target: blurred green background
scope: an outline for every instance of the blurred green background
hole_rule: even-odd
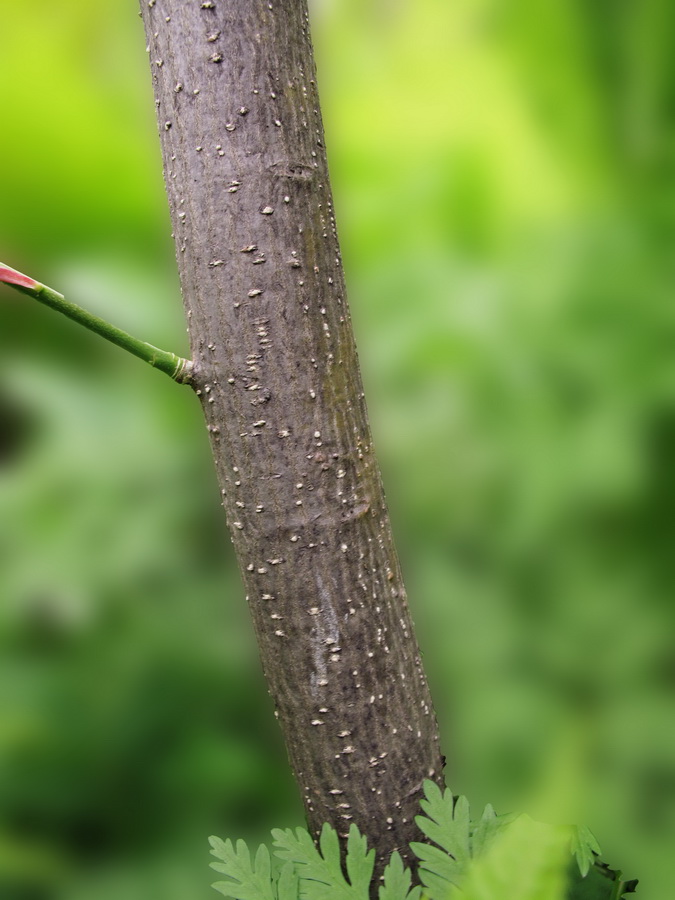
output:
[[[673,304],[675,191],[675,4],[655,0],[314,0],[313,23],[338,218],[371,417],[413,608],[442,726],[450,786],[480,803],[585,821],[596,831],[607,860],[640,877],[643,900],[663,900],[675,892],[675,308]],[[211,896],[207,834],[263,839],[270,827],[301,823],[301,812],[261,677],[198,408],[187,390],[8,288],[0,299],[0,897],[9,900],[190,900]],[[0,3],[0,258],[160,347],[186,351],[142,28],[134,1],[32,0],[30,4]]]

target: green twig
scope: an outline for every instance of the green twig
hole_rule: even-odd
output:
[[[191,361],[159,348],[138,339],[66,299],[58,292],[11,268],[0,263],[0,283],[4,283],[34,298],[40,302],[63,314],[167,374],[176,381],[182,383],[190,383],[193,366]]]

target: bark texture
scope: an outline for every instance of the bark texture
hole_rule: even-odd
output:
[[[204,410],[228,521],[246,589],[264,670],[313,833],[327,820],[344,837],[353,821],[375,843],[380,859],[421,836],[414,825],[423,779],[442,780],[437,725],[414,634],[370,433],[347,301],[331,199],[306,0],[142,0],[156,99],[166,181],[195,368],[194,385]]]

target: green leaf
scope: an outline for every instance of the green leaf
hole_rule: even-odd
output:
[[[435,783],[426,780],[421,804],[424,814],[415,819],[430,843],[415,842],[409,845],[420,861],[419,878],[423,886],[412,886],[412,874],[395,851],[385,869],[379,889],[379,900],[566,900],[619,900],[634,890],[637,882],[628,882],[598,859],[600,848],[592,833],[584,826],[545,825],[518,813],[499,817],[488,803],[479,821],[470,824],[469,805],[465,797],[454,798],[449,790],[442,791]],[[212,851],[220,861],[211,865],[228,879],[213,886],[222,893],[237,900],[369,900],[376,852],[368,849],[366,837],[352,823],[344,854],[335,829],[324,823],[317,846],[305,828],[273,830],[274,854],[284,865],[274,864],[265,845],[258,848],[254,861],[246,844],[211,838]],[[570,848],[577,862],[570,861]]]
[[[339,841],[336,832],[328,824],[324,824],[320,838],[320,851],[316,848],[309,833],[305,829],[287,830],[274,829],[272,833],[277,857],[287,862],[293,863],[300,880],[300,897],[304,900],[369,900],[369,889],[374,863],[374,850],[366,852],[366,840],[360,834],[356,826],[352,825],[349,833],[347,858],[346,862],[349,881],[345,878],[341,865]]]
[[[299,894],[299,877],[294,867],[291,863],[286,863],[282,866],[277,883],[277,894],[278,900],[298,900]]]
[[[411,842],[410,847],[420,860],[419,877],[425,889],[425,893],[435,900],[441,900],[454,896],[454,890],[461,885],[464,871],[458,864],[455,859],[439,848],[421,843]]]
[[[461,795],[455,800],[449,788],[442,792],[434,782],[427,780],[424,785],[425,797],[420,803],[425,815],[416,817],[417,824],[429,839],[441,847],[461,865],[465,865],[470,857],[470,830],[469,807],[467,799]]]
[[[211,863],[211,867],[226,876],[229,880],[215,883],[213,887],[224,895],[240,900],[277,900],[272,875],[270,854],[265,844],[259,847],[252,865],[249,848],[243,840],[238,840],[235,847],[230,839],[223,841],[216,837],[210,837],[212,852],[221,862]]]
[[[487,804],[482,816],[478,823],[472,827],[471,848],[471,853],[472,857],[477,857],[482,855],[488,850],[494,839],[504,827],[512,823],[519,815],[515,813],[501,816],[497,816],[492,806]]]
[[[394,851],[388,864],[385,868],[383,876],[383,884],[379,889],[379,900],[420,900],[421,889],[418,885],[411,889],[411,873],[409,869],[404,867],[402,860],[398,852]]]
[[[485,854],[473,860],[468,867],[462,887],[464,900],[504,900],[509,897],[518,900],[565,900],[567,877],[569,829],[561,826],[543,825],[522,814],[493,841]]]
[[[416,817],[416,822],[425,835],[438,846],[415,842],[411,843],[410,847],[420,860],[419,876],[428,893],[436,900],[453,896],[455,886],[459,886],[470,856],[470,831],[469,804],[465,797],[454,799],[450,790],[443,791],[433,782],[429,780],[424,782],[425,798],[420,802],[425,815]]]
[[[594,862],[595,857],[600,855],[601,850],[595,837],[588,827],[584,826],[573,826],[571,844],[571,852],[576,858],[581,875],[585,877],[589,871]]]
[[[353,888],[361,895],[368,896],[369,888],[372,878],[375,860],[375,850],[367,851],[367,840],[365,836],[361,835],[356,825],[352,824],[348,833],[346,864],[348,878]]]
[[[568,886],[565,900],[622,900],[626,894],[633,894],[638,883],[636,880],[623,881],[622,872],[611,869],[608,865],[596,859],[594,863],[589,870],[587,876],[582,876],[574,863],[570,866]]]

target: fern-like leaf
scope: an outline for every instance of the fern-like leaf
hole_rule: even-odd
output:
[[[571,847],[571,851],[577,861],[581,875],[585,877],[593,864],[596,856],[600,856],[601,850],[596,839],[588,827],[584,826],[573,826],[572,830]]]
[[[210,863],[212,868],[226,876],[228,880],[214,883],[213,887],[224,895],[239,900],[277,900],[271,867],[271,861],[268,849],[263,844],[259,848],[252,863],[249,848],[243,840],[238,840],[235,847],[230,839],[223,841],[216,837],[210,837],[212,852],[221,862]]]
[[[278,900],[298,900],[299,894],[299,878],[294,866],[290,863],[286,863],[282,866],[277,883],[277,896]]]
[[[454,890],[462,885],[463,870],[452,857],[439,848],[421,843],[411,842],[410,847],[420,860],[418,873],[426,894],[435,900],[442,900],[455,896]]]
[[[348,833],[346,864],[348,878],[353,889],[357,892],[357,896],[368,897],[370,885],[372,878],[375,860],[375,850],[367,851],[367,840],[365,836],[361,835],[356,825],[352,824]]]
[[[472,856],[479,856],[486,850],[499,829],[499,820],[491,804],[487,804],[480,820],[473,828],[471,839]]]
[[[471,843],[471,858],[477,858],[487,852],[493,841],[505,827],[514,822],[518,817],[518,813],[513,813],[497,816],[491,804],[487,804],[480,820],[472,826]]]
[[[478,822],[470,823],[469,804],[465,797],[454,798],[450,790],[442,791],[433,781],[424,782],[423,814],[415,818],[428,843],[414,842],[409,845],[420,861],[419,878],[423,886],[412,886],[412,875],[395,851],[384,871],[378,900],[576,900],[617,900],[634,891],[637,881],[624,881],[620,872],[611,869],[599,860],[600,848],[588,827],[547,826],[516,814],[498,816],[489,804]],[[227,878],[212,887],[233,900],[370,900],[375,851],[368,850],[366,838],[353,823],[347,837],[346,854],[342,854],[337,832],[325,823],[317,846],[305,828],[273,830],[274,854],[284,865],[272,860],[265,845],[259,847],[253,860],[245,842],[210,838],[213,853],[220,861],[210,864]],[[569,850],[577,861],[570,860]]]
[[[394,851],[389,862],[384,871],[383,878],[383,884],[379,889],[379,900],[420,900],[421,890],[419,886],[411,887],[412,876],[410,870],[404,867],[402,860],[398,852]]]
[[[341,866],[339,842],[336,832],[328,824],[324,824],[320,838],[320,850],[316,848],[306,829],[298,828],[294,831],[274,829],[273,834],[276,857],[293,864],[300,880],[300,897],[304,900],[369,900],[369,888],[374,865],[374,850],[367,851],[365,838],[361,836],[356,825],[351,826],[348,839],[347,867],[349,882],[345,877]]]
[[[564,827],[543,825],[524,815],[519,817],[492,842],[485,854],[474,859],[467,870],[463,886],[463,900],[544,900],[564,900],[566,892],[569,832]]]
[[[622,872],[611,869],[608,865],[596,859],[585,877],[581,875],[577,864],[573,861],[570,867],[568,879],[568,885],[565,900],[622,900],[626,894],[633,894],[638,884],[637,880],[624,881]]]
[[[438,846],[415,842],[411,843],[410,847],[420,860],[419,876],[428,893],[436,900],[452,896],[455,888],[459,886],[470,857],[470,833],[469,804],[465,797],[460,797],[455,801],[450,790],[443,791],[434,783],[428,779],[424,784],[425,798],[420,802],[425,815],[416,817],[416,822],[423,833]]]
[[[434,782],[427,780],[424,785],[425,797],[420,803],[425,815],[416,817],[417,824],[430,840],[442,848],[456,860],[459,865],[464,866],[470,858],[470,844],[469,840],[470,830],[469,805],[467,799],[462,796],[455,799],[448,788],[443,793]]]

